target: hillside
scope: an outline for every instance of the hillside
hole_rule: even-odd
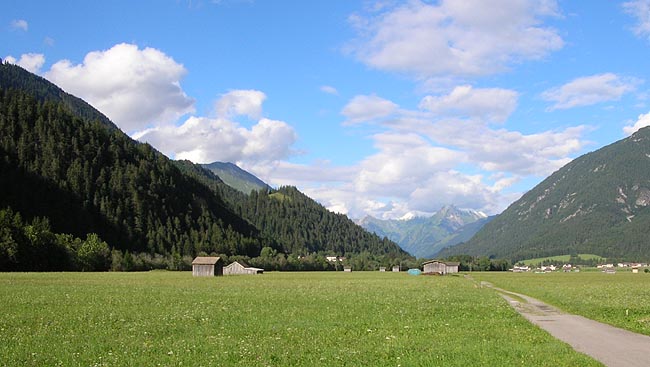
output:
[[[213,192],[196,180],[180,172],[171,161],[148,145],[136,142],[123,133],[100,120],[89,120],[82,117],[96,114],[89,105],[78,105],[84,110],[82,114],[73,113],[64,100],[35,98],[30,88],[16,89],[2,84],[0,90],[0,168],[3,173],[0,179],[0,207],[10,207],[29,218],[38,216],[48,218],[55,231],[81,237],[90,232],[98,233],[111,247],[126,250],[166,254],[175,251],[192,256],[200,251],[226,253],[258,254],[261,248],[257,229],[238,216]],[[8,70],[13,74],[21,73],[27,87],[43,80],[13,65],[3,64],[0,68],[0,76]],[[46,95],[56,95],[39,85]],[[50,83],[52,90],[59,89]]]
[[[203,164],[202,166],[213,172],[216,175],[226,184],[248,195],[252,190],[261,191],[265,191],[270,189],[270,186],[252,174],[240,168],[236,165],[232,163],[222,162],[215,162],[208,164]]]
[[[0,209],[9,208],[24,217],[25,230],[29,232],[33,219],[44,218],[43,233],[64,233],[83,238],[90,233],[97,233],[110,247],[125,252],[183,256],[193,256],[201,252],[254,257],[259,256],[263,247],[278,251],[302,253],[309,251],[342,251],[341,256],[351,252],[368,252],[374,255],[403,254],[395,243],[383,240],[362,230],[345,217],[333,219],[336,215],[321,207],[316,211],[314,202],[298,193],[282,194],[296,199],[279,201],[281,205],[275,206],[277,192],[267,207],[273,210],[261,212],[257,197],[252,198],[231,188],[210,171],[190,162],[174,162],[149,145],[134,141],[108,121],[96,110],[81,100],[66,94],[53,84],[14,65],[1,64],[0,72]],[[46,247],[29,249],[47,257]],[[22,265],[8,269],[31,270]]]
[[[216,192],[227,201],[236,213],[260,229],[263,237],[274,241],[282,252],[289,254],[304,255],[314,252],[325,252],[332,255],[348,255],[366,252],[375,256],[385,256],[389,259],[402,258],[409,258],[408,254],[392,241],[367,231],[344,215],[333,213],[294,187],[284,187],[260,191],[253,191],[247,195],[240,191],[222,183],[221,179],[210,170],[201,165],[195,165],[188,161],[178,161],[174,163],[185,173],[195,178]]]
[[[380,236],[389,238],[399,244],[401,248],[415,256],[423,258],[434,257],[441,249],[458,243],[468,239],[477,232],[485,221],[485,215],[474,211],[459,209],[453,206],[446,206],[430,217],[417,217],[406,220],[381,220],[368,215],[358,222],[364,228]]]
[[[508,258],[514,260],[577,253],[592,253],[604,257],[634,260],[650,260],[650,245],[647,240],[647,234],[650,229],[650,128],[644,128],[629,137],[577,158],[553,174],[512,204],[466,243],[446,249],[440,255],[465,254]]]
[[[30,73],[19,67],[7,63],[3,63],[0,58],[0,88],[5,89],[23,90],[27,92],[37,101],[41,102],[50,101],[56,103],[61,103],[70,112],[76,116],[83,119],[93,121],[98,121],[102,124],[112,129],[117,129],[117,126],[114,124],[103,114],[81,99],[65,92],[60,88],[41,77]]]

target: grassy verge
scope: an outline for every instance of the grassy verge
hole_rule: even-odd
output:
[[[472,276],[479,281],[488,281],[501,288],[520,293],[536,298],[556,306],[568,312],[577,314],[636,332],[650,335],[650,275],[644,273],[634,274],[628,272],[612,274],[606,274],[598,272],[563,273],[558,272],[543,274],[521,273],[473,273]]]
[[[212,278],[192,278],[189,273],[167,272],[143,273],[98,273],[0,274],[0,365],[13,366],[251,366],[418,366],[549,365],[594,366],[600,365],[534,327],[514,312],[493,290],[478,287],[461,277],[418,277],[389,273],[270,273],[259,276],[239,276]]]

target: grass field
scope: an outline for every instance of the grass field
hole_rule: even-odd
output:
[[[636,332],[650,335],[650,274],[643,273],[619,272],[615,274],[606,274],[599,272],[562,273],[557,272],[544,274],[522,273],[477,273],[472,275],[477,281],[484,280],[504,289],[521,293],[542,300],[568,312],[577,314]]]
[[[0,365],[9,366],[312,366],[473,366],[553,365],[594,366],[600,365],[533,326],[517,314],[493,290],[479,288],[471,281],[458,276],[437,277],[387,273],[270,273],[259,276],[237,276],[213,278],[192,278],[189,272],[150,272],[138,273],[0,273]]]

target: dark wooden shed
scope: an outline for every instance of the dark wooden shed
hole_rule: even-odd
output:
[[[192,272],[193,276],[223,276],[223,260],[219,257],[196,257],[192,262]]]

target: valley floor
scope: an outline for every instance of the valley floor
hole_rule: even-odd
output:
[[[295,273],[269,273],[257,276],[229,276],[193,279],[190,272],[153,271],[142,273],[0,273],[0,366],[148,366],[152,365],[185,366],[414,366],[558,365],[597,366],[603,365],[531,324],[517,313],[492,289],[480,287],[461,276],[410,276],[404,273],[359,272]]]

